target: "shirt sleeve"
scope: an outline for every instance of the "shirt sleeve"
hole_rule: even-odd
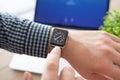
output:
[[[36,23],[32,21],[30,21],[26,19],[22,19],[10,14],[6,13],[0,13],[0,48],[2,48],[15,53],[31,55],[32,56],[42,57],[45,58],[47,54],[47,48],[49,39],[50,29],[51,31],[51,26],[43,24]]]

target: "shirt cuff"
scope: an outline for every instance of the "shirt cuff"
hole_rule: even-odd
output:
[[[25,43],[25,54],[34,56],[41,57],[45,58],[47,55],[47,49],[49,41],[49,37],[51,28],[52,27],[47,25],[41,24],[37,24],[39,23],[32,22],[30,25],[29,29],[28,29]]]

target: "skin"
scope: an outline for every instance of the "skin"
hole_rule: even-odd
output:
[[[61,72],[59,76],[58,75],[59,64],[59,60],[61,55],[61,49],[59,47],[55,47],[50,53],[51,54],[47,57],[47,61],[46,66],[44,70],[43,74],[41,78],[41,80],[83,80],[83,79],[79,77],[75,77],[75,73],[73,69],[70,67],[65,67]],[[27,72],[25,72],[24,75],[24,80],[33,80],[31,73]]]
[[[106,32],[102,31],[69,31],[69,38],[65,47],[62,51],[62,57],[66,59],[82,76],[89,80],[120,80],[120,66],[119,68],[120,62],[120,39],[117,37]]]
[[[62,57],[66,59],[81,75],[88,80],[120,80],[120,61],[120,39],[117,37],[106,32],[102,31],[74,31],[70,30],[69,33],[69,39],[67,41],[66,45],[64,49],[62,49]]]

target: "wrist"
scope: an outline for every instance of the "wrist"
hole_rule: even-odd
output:
[[[71,31],[69,29],[69,36],[68,34],[69,37],[68,38],[65,46],[62,50],[62,57],[66,59],[68,58],[70,54],[69,53],[72,47],[73,42],[72,37]]]
[[[62,51],[62,57],[66,59],[68,61],[73,61],[71,60],[75,58],[77,53],[81,53],[79,52],[78,51],[78,46],[80,50],[81,48],[82,50],[82,42],[80,41],[78,41],[79,35],[78,37],[78,32],[80,35],[80,31],[77,31],[69,30],[69,35],[67,36],[69,36],[66,44]]]

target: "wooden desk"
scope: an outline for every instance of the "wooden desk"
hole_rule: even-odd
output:
[[[0,49],[0,80],[24,80],[23,77],[23,73],[25,72],[13,70],[9,68],[9,64],[14,54],[4,50]],[[40,80],[40,75],[38,74],[33,74],[33,80]]]

